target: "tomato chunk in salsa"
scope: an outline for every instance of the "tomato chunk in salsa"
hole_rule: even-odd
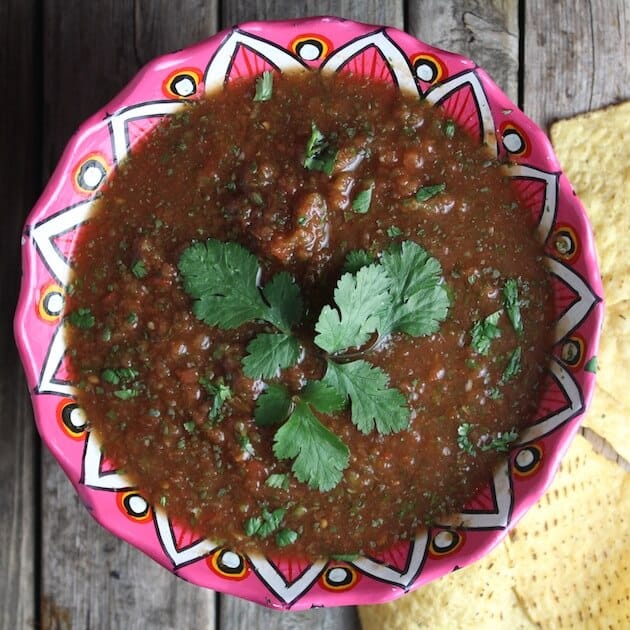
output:
[[[529,212],[521,207],[510,185],[507,170],[442,112],[385,84],[358,77],[306,72],[239,81],[204,99],[186,104],[139,143],[107,184],[75,246],[73,277],[66,304],[68,354],[77,397],[108,458],[125,472],[152,504],[186,527],[234,549],[317,557],[375,552],[407,538],[442,515],[458,511],[475,496],[534,412],[551,342],[550,286]],[[424,277],[412,264],[426,264]]]

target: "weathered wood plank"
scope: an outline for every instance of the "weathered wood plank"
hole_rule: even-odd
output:
[[[195,587],[176,578],[139,552],[101,529],[81,506],[68,481],[49,453],[45,452],[42,459],[43,481],[42,514],[42,628],[158,628],[215,627],[215,594]],[[44,77],[44,172],[48,177],[69,136],[82,120],[112,98],[145,62],[157,55],[192,43],[215,31],[217,8],[215,3],[195,1],[172,3],[167,0],[127,2],[103,1],[95,4],[80,1],[50,0],[44,5],[44,57],[46,61]]]
[[[447,3],[437,0],[410,0],[408,12],[408,31],[423,41],[447,50],[468,56],[485,69],[512,100],[516,102],[518,97],[519,49],[518,0],[457,0]]]
[[[544,0],[528,0],[525,4],[524,35],[524,57],[527,61],[524,70],[524,108],[526,113],[545,129],[555,120],[598,108],[630,98],[630,10],[627,0],[577,0],[573,2],[548,2]]]
[[[35,589],[36,536],[35,531],[35,436],[28,394],[13,341],[12,320],[20,282],[20,234],[25,217],[36,198],[39,186],[38,114],[40,98],[38,80],[39,51],[35,47],[39,17],[37,2],[29,0],[10,0],[0,3],[0,71],[3,85],[11,87],[3,100],[0,122],[0,173],[0,198],[3,206],[0,248],[3,255],[0,276],[0,291],[3,307],[0,311],[0,481],[0,628],[31,628],[36,624]]]
[[[263,0],[252,1],[244,0],[233,1],[225,0],[222,3],[222,26],[227,27],[237,23],[251,20],[282,19],[320,15],[333,15],[378,24],[384,24],[404,28],[404,17],[403,2],[379,2],[374,0],[356,1],[313,1],[299,2]],[[354,608],[321,609],[298,612],[279,613],[232,597],[221,596],[219,622],[221,628],[275,628],[280,630],[317,628],[327,630],[337,629],[350,630],[360,627]]]
[[[303,0],[299,2],[294,2],[290,0],[222,0],[222,27],[228,27],[240,22],[252,20],[279,19],[289,19],[310,16],[322,16],[326,15],[342,17],[364,22],[394,26],[402,29],[404,25],[404,13],[402,0],[381,2],[374,0]]]

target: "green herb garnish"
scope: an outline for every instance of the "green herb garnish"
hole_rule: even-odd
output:
[[[442,128],[444,134],[447,138],[451,139],[455,136],[456,127],[455,123],[452,119],[448,119],[443,123]]]
[[[476,455],[475,449],[473,444],[471,441],[469,436],[473,426],[469,423],[461,423],[458,428],[458,432],[457,443],[460,449],[472,456]]]
[[[499,453],[508,453],[511,443],[515,441],[518,437],[518,433],[515,428],[511,430],[503,433],[499,432],[489,443],[480,445],[480,450],[485,451],[493,450]]]
[[[275,474],[271,474],[265,481],[265,485],[269,487],[280,489],[287,490],[289,486],[289,479],[287,474],[281,474],[277,473]]]
[[[265,71],[262,75],[256,78],[256,86],[255,95],[252,101],[259,102],[263,102],[271,99],[273,90],[273,73],[270,71]]]
[[[147,276],[148,273],[145,265],[144,261],[140,260],[135,260],[132,264],[130,269],[132,273],[136,278],[141,279]]]
[[[267,508],[263,508],[260,516],[252,517],[245,522],[244,529],[247,536],[257,536],[264,538],[276,531],[280,526],[286,513],[286,508],[278,508],[270,512]]]
[[[480,320],[475,322],[472,328],[471,333],[472,338],[471,345],[474,351],[486,357],[489,353],[491,341],[501,336],[501,331],[497,325],[503,310],[499,310]]]
[[[281,425],[275,433],[273,449],[278,459],[293,459],[292,470],[298,480],[324,492],[338,484],[349,460],[349,449],[323,422],[318,414],[332,414],[350,405],[350,419],[363,434],[376,430],[383,435],[399,431],[408,427],[410,412],[405,396],[397,389],[389,386],[389,374],[365,360],[365,356],[391,334],[397,332],[418,336],[433,334],[446,317],[450,303],[439,262],[413,241],[405,241],[384,252],[376,263],[371,254],[361,250],[351,251],[346,260],[346,271],[341,277],[334,292],[334,304],[323,307],[316,322],[314,342],[326,361],[326,372],[322,381],[310,381],[295,395],[282,384],[268,382],[256,401],[255,420],[260,426]],[[301,322],[303,309],[299,288],[287,273],[278,273],[263,288],[258,285],[260,267],[255,257],[241,246],[211,239],[204,244],[195,244],[183,252],[179,265],[185,290],[195,299],[192,310],[206,323],[230,329],[248,321],[264,321],[276,327],[278,332],[261,332],[247,345],[247,355],[242,359],[243,373],[251,378],[271,378],[298,362],[302,349],[291,329]]]
[[[91,328],[95,325],[96,321],[94,316],[89,308],[79,308],[68,315],[68,321],[74,326],[78,328],[85,329]]]
[[[372,197],[373,187],[369,187],[368,189],[360,191],[353,200],[352,204],[352,208],[354,212],[361,214],[366,214],[369,210],[371,202]]]
[[[523,334],[523,324],[520,309],[520,304],[518,292],[518,283],[516,279],[507,279],[503,288],[503,299],[505,310],[516,333],[520,336]]]
[[[517,347],[514,351],[511,352],[508,361],[507,365],[502,375],[501,380],[501,385],[506,383],[517,375],[521,370],[521,348]]]
[[[438,184],[429,186],[424,186],[418,189],[415,194],[415,200],[418,202],[425,202],[436,196],[441,193],[447,188],[445,183]]]
[[[217,421],[221,419],[221,413],[225,402],[231,399],[232,395],[231,387],[223,383],[222,379],[214,383],[209,379],[205,377],[199,377],[199,384],[203,387],[207,394],[213,398],[213,402],[208,414],[209,421]]]
[[[305,157],[302,165],[308,170],[322,171],[330,176],[332,172],[337,153],[337,149],[333,147],[318,128],[316,124],[312,121],[311,126],[311,135],[307,143]]]

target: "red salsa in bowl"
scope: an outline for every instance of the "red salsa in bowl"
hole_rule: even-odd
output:
[[[392,86],[362,77],[314,72],[266,73],[186,105],[147,136],[117,169],[81,231],[74,253],[74,272],[66,303],[68,352],[77,398],[106,454],[139,487],[148,500],[186,528],[236,550],[318,558],[366,555],[408,538],[441,515],[457,512],[483,486],[533,413],[551,345],[551,289],[529,213],[520,206],[507,177],[506,169],[442,112]]]

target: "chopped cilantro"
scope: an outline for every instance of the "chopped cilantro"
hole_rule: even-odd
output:
[[[127,388],[125,389],[117,390],[113,392],[114,396],[122,400],[127,400],[131,399],[135,397],[140,393],[138,389]]]
[[[369,210],[371,202],[372,196],[373,188],[371,185],[369,188],[361,191],[357,194],[352,203],[352,208],[354,212],[361,214],[366,214]]]
[[[287,490],[289,486],[289,479],[287,474],[277,474],[271,474],[265,481],[265,485],[269,487],[280,489]]]
[[[264,538],[275,532],[280,526],[284,518],[286,512],[286,508],[278,508],[270,512],[267,508],[263,508],[260,516],[252,517],[246,520],[244,527],[245,533],[249,536],[257,536]]]
[[[387,234],[391,239],[401,236],[403,233],[401,229],[394,225],[387,227]]]
[[[474,446],[470,439],[469,434],[472,429],[472,425],[469,423],[463,423],[459,425],[458,430],[457,445],[458,443],[459,448],[470,455],[475,456],[476,452],[475,451]]]
[[[471,345],[474,351],[482,355],[489,355],[491,341],[501,336],[501,332],[497,324],[503,310],[499,310],[480,320],[475,322],[472,328],[471,333],[472,340]]]
[[[187,421],[183,423],[184,430],[188,433],[192,433],[196,430],[196,426],[195,422],[191,420],[192,421]]]
[[[83,329],[90,329],[95,325],[96,321],[94,316],[89,308],[79,308],[69,314],[68,321],[75,327]]]
[[[597,368],[597,356],[592,356],[586,363],[584,367],[584,371],[587,372],[591,373],[596,374]]]
[[[275,538],[277,546],[281,548],[289,545],[294,543],[298,537],[298,533],[293,530],[283,528],[277,532]]]
[[[255,95],[252,101],[259,102],[263,102],[271,99],[273,90],[273,73],[270,71],[265,71],[262,75],[256,78],[256,84]]]
[[[456,127],[455,123],[452,119],[448,119],[442,124],[442,129],[445,136],[451,140],[454,136],[456,131]]]
[[[232,396],[231,388],[220,380],[215,384],[205,377],[201,377],[199,380],[199,384],[204,388],[208,395],[213,396],[213,402],[208,414],[208,418],[211,420],[219,420],[224,403],[229,400]]]
[[[132,263],[131,267],[131,271],[134,276],[139,279],[146,277],[148,273],[145,264],[143,260],[137,260]]]
[[[502,375],[501,379],[501,383],[504,384],[506,383],[519,373],[521,369],[521,348],[517,347],[514,351],[512,351],[509,357],[507,365]]]
[[[330,176],[332,172],[337,153],[336,149],[330,145],[329,141],[325,137],[313,121],[311,124],[311,135],[307,143],[303,166],[308,170],[322,171]]]
[[[415,194],[415,198],[417,202],[423,202],[427,201],[441,193],[447,188],[445,183],[438,184],[429,186],[424,186],[418,189]]]
[[[520,336],[523,334],[523,324],[520,309],[520,303],[518,293],[518,283],[516,279],[511,278],[506,280],[503,290],[503,296],[504,306],[515,332]]]
[[[508,453],[510,446],[518,437],[518,432],[514,428],[507,432],[500,432],[488,443],[480,445],[480,449],[483,451],[493,450],[499,453]]]

